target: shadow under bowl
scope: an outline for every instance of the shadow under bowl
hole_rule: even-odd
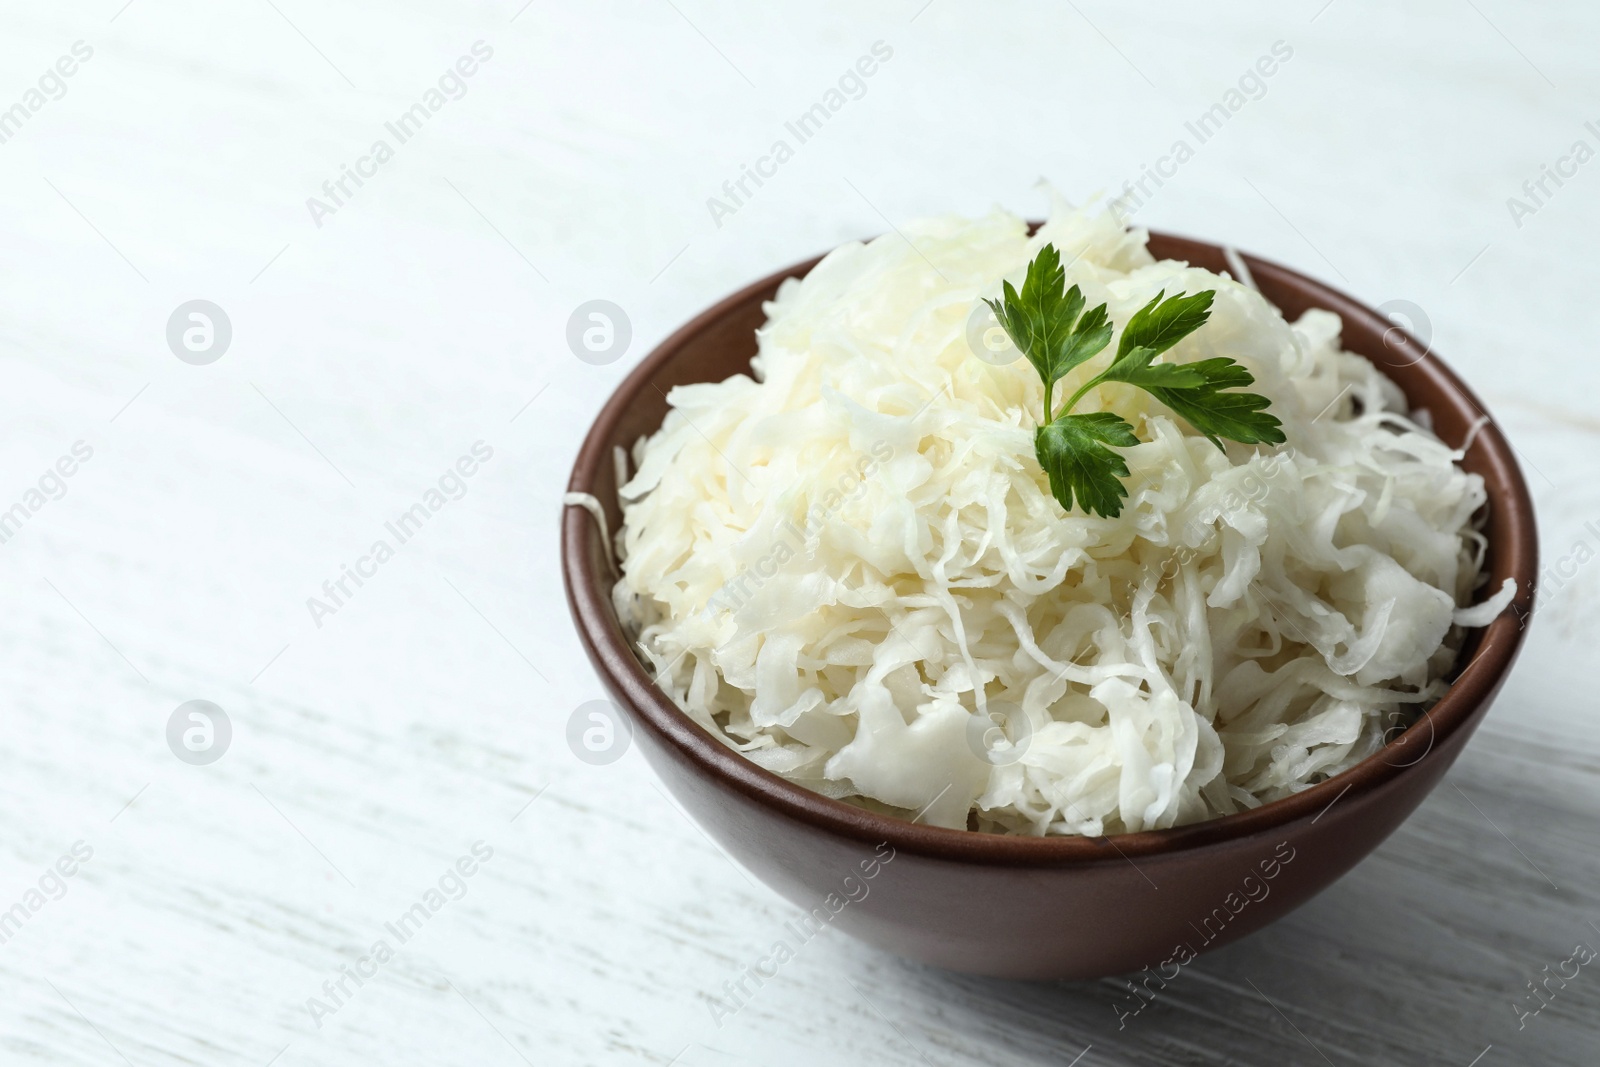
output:
[[[1489,592],[1514,577],[1519,592],[1510,609],[1467,638],[1448,692],[1425,715],[1371,758],[1327,781],[1258,808],[1187,826],[1101,838],[1004,836],[932,827],[874,813],[821,796],[756,766],[693,722],[650,680],[611,606],[612,575],[597,525],[583,508],[567,507],[562,518],[562,568],[570,606],[584,647],[613,699],[629,714],[638,746],[673,796],[724,850],[811,917],[791,923],[782,936],[792,950],[826,924],[897,954],[956,971],[1025,979],[1089,978],[1173,964],[1257,930],[1310,899],[1357,864],[1409,816],[1449,769],[1486,713],[1519,652],[1532,604],[1537,562],[1535,519],[1529,492],[1507,441],[1472,392],[1424,345],[1351,297],[1277,264],[1244,255],[1258,289],[1292,321],[1311,307],[1341,315],[1344,347],[1371,359],[1401,387],[1412,407],[1429,410],[1436,434],[1457,448],[1478,428],[1462,465],[1486,481]],[[621,525],[613,451],[659,429],[667,410],[665,395],[676,385],[717,381],[748,370],[764,305],[786,278],[804,276],[818,259],[777,272],[718,303],[670,336],[629,375],[602,409],[576,459],[569,489],[601,500],[612,532]],[[1151,254],[1223,272],[1229,267],[1221,246],[1152,232]]]

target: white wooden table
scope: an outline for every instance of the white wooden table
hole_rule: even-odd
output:
[[[1600,540],[1593,255],[1600,162],[1563,162],[1600,100],[1594,5],[1470,0],[1194,5],[1146,15],[1113,4],[813,3],[267,0],[6,0],[0,7],[0,309],[0,592],[0,723],[0,1060],[9,1064],[1017,1064],[1595,1064],[1600,1024],[1600,961],[1578,971],[1536,1016],[1528,985],[1600,940],[1600,740],[1594,675]],[[558,502],[578,440],[604,396],[655,341],[713,299],[774,268],[922,213],[1041,209],[1040,174],[1072,196],[1119,191],[1147,165],[1172,172],[1139,206],[1140,222],[1231,242],[1318,274],[1368,300],[1423,308],[1434,343],[1484,396],[1522,453],[1540,510],[1552,599],[1489,722],[1435,797],[1367,863],[1290,919],[1205,959],[1121,1031],[1116,983],[1016,985],[933,972],[826,934],[720,1028],[709,999],[764,950],[793,909],[735,869],[662,795],[636,752],[600,767],[576,760],[563,739],[572,710],[601,693],[569,627],[555,562]],[[570,314],[589,299],[614,300],[631,318],[631,346],[613,363],[580,362],[564,341]],[[224,709],[232,738],[214,763],[180,761],[166,739],[174,709],[196,699]],[[893,52],[803,145],[785,130],[880,41]],[[195,298],[217,304],[232,326],[228,348],[197,334],[187,363],[168,346],[168,318]],[[1293,52],[1253,93],[1226,95],[1280,40]],[[770,173],[728,212],[707,207],[748,165]],[[476,444],[492,453],[427,509],[428,494]],[[1545,164],[1571,174],[1535,203],[1521,189]],[[1202,143],[1186,124],[1235,98]],[[385,527],[421,502],[403,545]],[[1181,138],[1194,150],[1180,166],[1159,162]],[[761,163],[784,138],[793,158]]]

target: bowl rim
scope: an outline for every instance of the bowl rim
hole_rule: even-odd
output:
[[[1238,252],[1253,275],[1267,274],[1301,287],[1310,304],[1378,325],[1397,353],[1411,359],[1442,395],[1469,403],[1484,419],[1471,440],[1489,487],[1497,566],[1484,590],[1496,589],[1506,576],[1518,580],[1513,603],[1462,647],[1466,657],[1444,695],[1410,727],[1357,765],[1301,791],[1251,809],[1177,827],[1097,837],[1003,835],[931,826],[865,810],[819,794],[756,765],[694,722],[645,673],[611,606],[611,577],[598,573],[588,544],[597,527],[585,507],[562,506],[561,561],[568,602],[582,644],[609,691],[626,705],[637,724],[654,733],[695,769],[779,815],[846,838],[952,862],[1025,867],[1053,867],[1113,863],[1254,840],[1309,817],[1313,823],[1349,793],[1351,805],[1391,784],[1457,733],[1472,728],[1474,714],[1494,696],[1518,654],[1533,608],[1538,559],[1535,517],[1529,490],[1510,444],[1476,395],[1424,344],[1392,325],[1392,321],[1341,291],[1274,261]],[[576,456],[567,492],[592,494],[599,471],[612,462],[610,437],[637,394],[651,387],[652,378],[706,327],[784,279],[805,276],[824,256],[817,256],[774,272],[723,298],[672,333],[632,370],[603,405]],[[1152,229],[1151,242],[1223,254],[1224,246]],[[1421,755],[1409,759],[1413,746],[1424,746]]]

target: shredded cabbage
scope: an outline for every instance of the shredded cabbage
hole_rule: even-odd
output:
[[[1312,309],[1291,325],[1250,285],[1181,262],[1153,260],[1144,230],[1125,231],[1111,215],[1074,210],[1057,197],[1050,221],[1032,238],[1022,218],[997,211],[982,219],[937,218],[831,252],[805,279],[785,281],[768,307],[751,375],[672,389],[664,426],[633,449],[634,475],[623,487],[616,604],[659,684],[692,719],[761,766],[828,796],[936,825],[1015,834],[1107,834],[1182,825],[1293,794],[1366,758],[1440,695],[1467,626],[1485,625],[1512,597],[1514,585],[1470,609],[1486,544],[1473,523],[1486,491],[1370,361],[1340,349],[1338,316]],[[1094,391],[1079,409],[1113,410],[1134,424],[1144,442],[1123,452],[1132,472],[1129,501],[1115,520],[1061,511],[1033,454],[1043,386],[1027,363],[978,359],[968,336],[981,297],[996,295],[1047,241],[1056,243],[1073,281],[1120,324],[1158,292],[1217,290],[1211,321],[1165,357],[1174,363],[1227,354],[1249,368],[1289,437],[1283,448],[1214,447],[1143,391],[1112,383]],[[1062,396],[1101,369],[1116,343],[1057,387]]]

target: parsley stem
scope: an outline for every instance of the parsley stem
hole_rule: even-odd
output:
[[[1077,403],[1088,391],[1101,384],[1104,374],[1100,374],[1093,377],[1077,390],[1063,408],[1062,414],[1070,413]]]
[[[1043,420],[1042,425],[1046,426],[1050,425],[1053,420],[1052,409],[1053,402],[1052,397],[1054,383],[1047,380],[1044,385]]]

